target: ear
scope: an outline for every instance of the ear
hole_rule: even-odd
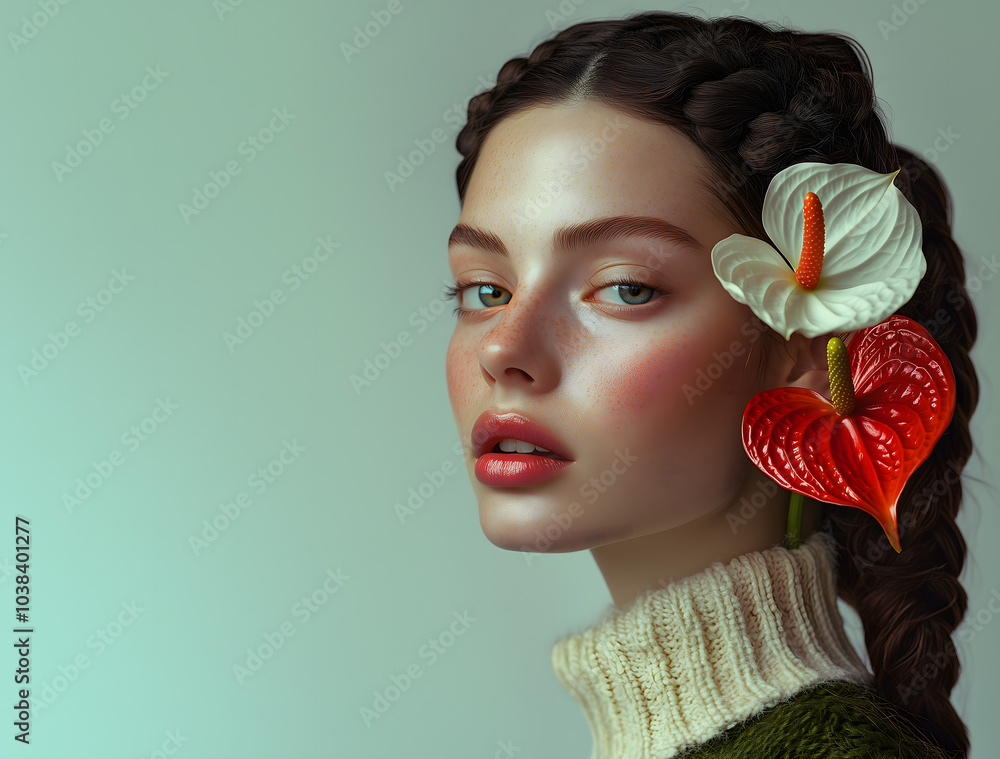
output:
[[[829,333],[813,338],[807,338],[799,333],[792,334],[786,345],[786,352],[790,359],[782,368],[782,375],[779,379],[779,386],[794,386],[813,390],[826,397],[830,395],[827,347],[830,338],[839,337],[847,346],[857,332],[845,333]]]

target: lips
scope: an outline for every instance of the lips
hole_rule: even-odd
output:
[[[525,441],[546,449],[553,455],[568,461],[574,460],[572,454],[562,442],[553,433],[543,426],[516,412],[496,413],[488,411],[480,415],[472,430],[472,448],[477,458],[491,451],[501,440],[509,438]]]

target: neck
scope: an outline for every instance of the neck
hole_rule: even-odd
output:
[[[726,563],[739,556],[784,543],[790,492],[778,487],[762,473],[755,470],[756,474],[748,478],[736,496],[715,510],[686,524],[652,534],[618,541],[590,549],[617,608],[624,609],[648,590],[662,588],[673,582],[700,572],[716,562]],[[810,499],[805,499],[802,538],[807,538],[817,527],[820,515],[819,505]]]

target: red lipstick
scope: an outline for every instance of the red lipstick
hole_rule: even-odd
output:
[[[496,413],[487,410],[477,419],[472,432],[472,448],[476,457],[475,472],[477,479],[484,484],[499,487],[513,487],[534,485],[554,478],[573,462],[572,455],[556,435],[543,426],[516,412]],[[531,453],[501,452],[497,447],[500,441],[509,438],[530,443],[548,451]]]

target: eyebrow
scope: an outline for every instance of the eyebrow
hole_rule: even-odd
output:
[[[640,236],[673,242],[696,252],[703,251],[703,246],[687,231],[663,219],[649,216],[613,216],[600,218],[562,227],[557,230],[555,237],[555,252],[569,252],[577,248],[627,237]],[[463,244],[509,258],[509,251],[497,235],[459,222],[450,234],[447,247]]]

